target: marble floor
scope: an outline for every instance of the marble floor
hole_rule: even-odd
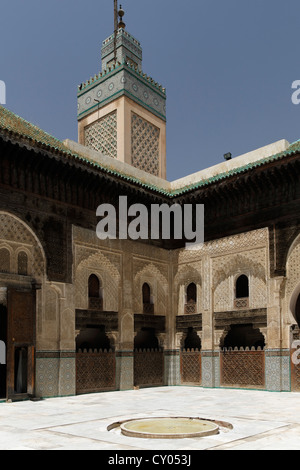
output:
[[[0,450],[107,450],[111,451],[172,450],[300,450],[300,394],[228,389],[206,389],[195,387],[163,387],[117,392],[111,392],[70,397],[9,403],[0,403]],[[169,439],[146,439],[123,436],[118,428],[108,431],[108,425],[130,418],[165,416],[189,416],[224,421],[233,425],[232,429],[220,427],[220,434],[199,438]]]

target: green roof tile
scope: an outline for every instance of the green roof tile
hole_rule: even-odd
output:
[[[272,162],[280,160],[298,153],[300,153],[300,140],[291,144],[286,151],[277,154],[240,167],[197,182],[175,190],[169,191],[154,185],[148,184],[132,176],[124,174],[118,171],[91,161],[77,153],[70,151],[63,143],[63,142],[44,131],[0,105],[0,131],[11,132],[17,136],[22,138],[30,139],[37,144],[49,147],[50,150],[57,150],[64,154],[67,158],[78,160],[90,166],[97,168],[102,171],[127,181],[164,195],[170,197],[179,196],[191,191],[205,187],[209,185],[236,175],[238,175]]]

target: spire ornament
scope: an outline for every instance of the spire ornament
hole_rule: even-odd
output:
[[[119,28],[125,29],[125,25],[126,26],[124,22],[123,21],[123,17],[125,13],[123,9],[122,10],[122,5],[120,5],[120,8],[118,12],[118,15],[120,19],[118,26],[118,28]]]

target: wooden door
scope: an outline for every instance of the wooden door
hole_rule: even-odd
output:
[[[26,397],[30,395],[34,395],[34,381],[35,331],[35,291],[27,291],[8,290],[8,319],[7,342],[7,398],[10,399]]]

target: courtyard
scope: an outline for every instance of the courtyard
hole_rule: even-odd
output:
[[[197,387],[183,387],[177,386],[101,393],[58,398],[51,398],[38,401],[27,401],[8,403],[4,402],[0,403],[0,450],[98,450],[120,452],[159,451],[242,450],[300,450],[300,395],[296,393],[230,389],[208,389]],[[129,437],[122,435],[119,428],[108,430],[107,428],[114,423],[128,419],[147,417],[198,417],[230,423],[232,427],[220,427],[220,434],[198,438],[172,439],[154,439]]]

